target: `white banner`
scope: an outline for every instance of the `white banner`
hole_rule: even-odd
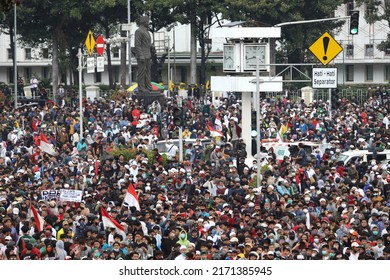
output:
[[[333,88],[337,88],[338,78],[337,74],[338,76],[337,68],[313,68],[312,71],[312,87],[315,88],[323,88],[328,89]]]
[[[95,58],[93,57],[88,57],[87,60],[87,73],[94,73],[95,71]]]
[[[98,57],[97,58],[96,62],[97,66],[97,72],[104,72],[104,57],[102,56],[100,56]]]
[[[77,202],[81,202],[82,198],[82,190],[77,190],[61,189],[60,197],[60,201]]]
[[[60,190],[45,190],[41,192],[42,201],[43,200],[48,201],[54,198],[57,200],[58,198],[59,200],[60,194]]]
[[[146,260],[130,261],[123,260],[113,261],[105,261],[85,260],[82,267],[88,272],[88,279],[104,279],[121,280],[128,279],[147,280],[151,279],[168,280],[197,280],[201,279],[220,280],[233,280],[238,279],[242,280],[265,279],[269,280],[298,279],[305,275],[317,280],[342,279],[371,279],[375,271],[378,279],[385,279],[388,271],[388,261],[383,260],[371,261],[341,261],[313,260],[308,261],[292,260],[287,261],[253,260],[241,260],[237,261],[227,260],[199,261],[194,260],[184,261],[161,261],[157,260],[151,261]],[[42,275],[43,270],[48,275],[56,275],[56,280],[67,280],[71,278],[80,278],[80,262],[76,261],[37,261],[33,263],[14,260],[6,262],[1,271],[8,275],[17,272],[19,278],[37,279],[36,275]],[[57,273],[65,269],[66,273]],[[362,265],[370,268],[362,269]],[[326,274],[324,270],[326,266]]]

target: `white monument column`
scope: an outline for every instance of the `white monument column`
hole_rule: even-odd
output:
[[[253,161],[252,150],[252,140],[251,133],[252,129],[251,124],[252,111],[251,106],[252,108],[251,99],[251,92],[242,92],[242,121],[241,125],[242,129],[242,137],[241,137],[244,141],[246,145],[247,159],[247,163],[248,161],[252,162]]]

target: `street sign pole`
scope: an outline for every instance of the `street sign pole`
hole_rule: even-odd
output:
[[[260,144],[261,139],[260,130],[260,86],[259,65],[259,58],[257,55],[256,60],[256,94],[255,92],[256,98],[254,98],[255,102],[256,116],[256,128],[257,132],[256,137],[257,147],[256,145],[257,157],[257,187],[259,188],[261,185],[261,175],[260,154],[260,148],[261,142]]]
[[[82,72],[83,68],[82,63],[82,52],[80,47],[78,50],[78,62],[79,80],[79,108],[80,126],[80,139],[83,139],[83,116],[82,97]]]
[[[328,90],[328,95],[329,95],[328,99],[329,107],[328,109],[329,113],[329,118],[332,119],[332,110],[331,97],[331,93],[332,89],[330,87]]]

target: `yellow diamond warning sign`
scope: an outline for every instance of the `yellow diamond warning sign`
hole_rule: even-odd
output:
[[[318,60],[324,65],[326,65],[336,57],[343,49],[341,45],[327,32],[325,32],[322,36],[317,39],[309,48],[309,49]]]
[[[95,46],[95,42],[96,43],[93,35],[91,31],[89,31],[89,32],[86,39],[85,44],[89,54],[91,56],[93,52]]]

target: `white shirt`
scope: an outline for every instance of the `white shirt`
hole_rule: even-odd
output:
[[[382,121],[385,126],[386,129],[389,129],[389,126],[390,122],[388,117],[386,116],[385,116]]]
[[[173,156],[176,156],[176,154],[179,148],[176,145],[172,144],[166,144],[167,151],[168,155],[168,159],[172,159]]]

